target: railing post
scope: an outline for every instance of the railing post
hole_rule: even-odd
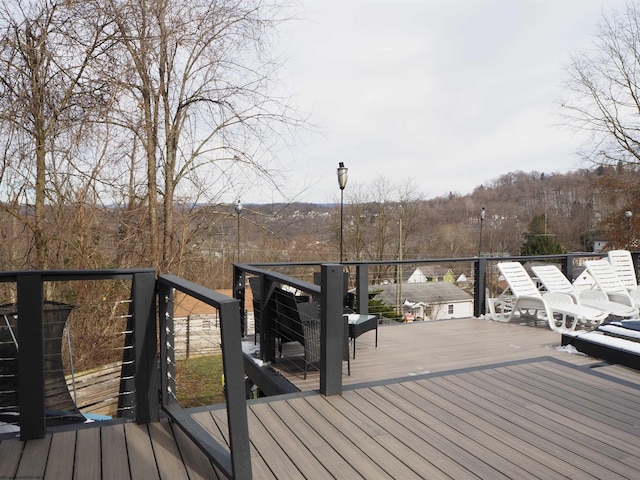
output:
[[[252,479],[249,433],[247,417],[244,378],[244,368],[241,344],[241,333],[237,326],[239,319],[238,303],[233,300],[220,304],[220,320],[224,375],[226,386],[227,416],[232,469],[234,479]]]
[[[633,267],[634,269],[634,273],[636,274],[636,278],[638,278],[638,265],[640,257],[640,252],[632,251],[631,254]]]
[[[486,257],[479,257],[474,266],[475,268],[474,307],[474,317],[480,317],[486,313],[486,288],[487,262]]]
[[[574,278],[573,273],[573,257],[569,255],[565,255],[562,259],[561,264],[561,269],[566,277],[569,281],[573,282]]]
[[[158,403],[158,372],[156,355],[157,349],[156,324],[156,283],[155,272],[142,272],[133,274],[132,292],[133,296],[134,344],[135,355],[136,423],[141,424],[157,421],[159,412]]]
[[[272,281],[261,275],[260,286],[260,349],[261,359],[266,362],[274,361],[276,355],[275,350],[275,345],[274,328],[275,322],[273,317],[275,309],[274,305],[273,296],[274,286]]]
[[[19,374],[18,383],[18,401],[20,416],[20,438],[24,440],[43,438],[46,431],[45,409],[43,320],[44,298],[42,280],[42,275],[34,273],[17,276],[18,346],[18,370]]]
[[[321,265],[321,347],[320,370],[320,392],[325,395],[342,394],[342,365],[345,339],[342,301],[343,297],[343,268],[341,264]]]
[[[368,264],[361,264],[356,266],[356,285],[357,307],[357,312],[360,314],[369,314],[369,310],[368,279]]]
[[[174,395],[176,391],[175,378],[175,333],[173,309],[173,289],[166,285],[160,284],[158,288],[159,306],[160,349],[161,361],[161,401],[164,406],[175,401]]]
[[[247,327],[245,303],[245,273],[241,269],[234,265],[233,270],[233,297],[239,301],[240,322],[241,336],[244,338],[247,334]]]

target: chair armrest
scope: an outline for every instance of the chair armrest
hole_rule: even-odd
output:
[[[576,299],[572,295],[564,293],[558,292],[547,292],[542,295],[545,300],[555,303],[564,303],[577,304]]]
[[[607,294],[610,300],[619,303],[627,305],[634,307],[634,302],[632,298],[629,294],[620,293],[614,292],[616,293],[609,293]]]
[[[610,300],[606,293],[601,290],[582,290],[580,293],[580,298],[584,300]]]

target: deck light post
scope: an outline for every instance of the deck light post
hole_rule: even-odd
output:
[[[235,212],[237,213],[237,256],[236,260],[239,264],[240,260],[240,217],[243,206],[240,200],[241,199],[237,199],[234,205]]]
[[[632,220],[633,212],[629,210],[628,210],[624,212],[624,215],[627,220],[627,250],[629,250],[631,245],[631,238],[632,224]]]
[[[482,239],[483,225],[485,217],[486,212],[485,207],[482,207],[480,213],[480,231],[479,240],[478,257],[482,256],[481,255],[482,243]]]
[[[343,261],[343,207],[344,203],[343,200],[344,196],[343,194],[347,183],[348,175],[348,168],[344,166],[344,162],[339,162],[339,166],[337,170],[337,174],[339,186],[341,192],[340,205],[340,263],[344,262]]]

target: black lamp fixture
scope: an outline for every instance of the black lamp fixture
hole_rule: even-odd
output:
[[[340,261],[342,264],[343,258],[343,196],[344,190],[346,186],[348,177],[348,168],[344,166],[344,162],[339,162],[339,166],[337,170],[337,174],[339,186],[341,192],[340,207]]]
[[[243,206],[240,200],[241,199],[237,199],[234,205],[235,212],[237,213],[237,257],[236,259],[239,264],[240,261],[240,217]]]
[[[627,220],[628,225],[627,226],[628,230],[627,231],[627,248],[629,251],[631,244],[632,220],[633,212],[629,210],[628,210],[624,212],[624,215]]]
[[[478,257],[482,256],[481,255],[482,245],[482,240],[483,224],[485,217],[486,212],[485,207],[482,207],[480,213],[480,231],[479,242]]]

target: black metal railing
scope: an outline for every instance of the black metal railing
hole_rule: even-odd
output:
[[[558,263],[568,278],[572,280],[575,266],[582,259],[602,256],[597,254],[568,254],[564,255],[517,257],[484,257],[408,260],[400,262],[346,262],[342,264],[235,264],[233,271],[234,299],[174,276],[162,275],[157,278],[154,269],[80,271],[33,271],[0,273],[4,299],[11,299],[16,311],[0,311],[0,319],[7,325],[8,345],[15,344],[15,355],[7,360],[0,358],[0,379],[11,369],[20,373],[6,375],[17,391],[15,410],[22,440],[44,437],[47,428],[45,364],[47,360],[46,305],[55,310],[57,299],[48,295],[54,283],[112,280],[126,280],[130,287],[119,390],[131,394],[120,398],[118,411],[139,423],[157,421],[161,408],[186,432],[225,475],[231,478],[251,478],[251,471],[244,376],[247,371],[247,356],[242,353],[241,339],[246,332],[244,293],[249,276],[259,278],[258,297],[260,313],[257,328],[261,359],[270,361],[276,358],[277,334],[283,335],[283,328],[277,329],[276,286],[289,286],[319,303],[320,334],[318,371],[321,393],[329,395],[342,393],[342,362],[345,338],[343,317],[347,285],[356,291],[355,311],[368,314],[368,293],[372,278],[380,279],[379,271],[391,271],[399,266],[439,264],[465,265],[464,270],[470,272],[475,316],[484,315],[487,293],[498,261],[552,261]],[[229,445],[220,444],[189,416],[189,412],[181,407],[172,394],[175,390],[175,360],[173,350],[173,300],[176,290],[216,309],[220,325],[229,434]],[[297,278],[289,272],[296,269],[305,273]],[[10,392],[0,391],[0,398],[10,398]],[[637,269],[639,253],[633,252],[633,258]],[[20,320],[16,333],[12,327],[16,318]],[[158,351],[158,327],[161,341]],[[62,324],[61,317],[54,320]]]
[[[480,317],[486,314],[487,298],[498,294],[499,284],[496,263],[504,261],[537,262],[535,261],[556,262],[568,278],[573,280],[575,271],[581,260],[600,257],[605,254],[587,253],[566,254],[539,256],[506,256],[427,259],[414,259],[399,261],[347,262],[337,265],[331,265],[332,275],[328,276],[324,273],[326,265],[311,262],[299,263],[235,264],[233,276],[234,296],[240,301],[243,337],[248,333],[244,296],[247,286],[247,279],[258,278],[259,291],[253,288],[254,301],[252,306],[255,324],[256,343],[260,345],[259,357],[265,362],[278,361],[277,353],[279,320],[274,295],[276,285],[287,286],[316,298],[320,298],[323,321],[321,330],[322,342],[340,346],[343,334],[338,328],[347,289],[355,290],[355,311],[362,314],[369,314],[369,290],[371,285],[390,276],[394,282],[398,279],[403,267],[427,265],[443,265],[458,266],[469,275],[469,288],[473,301],[473,316]],[[340,393],[342,370],[335,360],[331,366],[320,362],[320,382],[336,386],[327,392]],[[333,325],[332,333],[322,332],[325,324]],[[639,253],[633,251],[632,255],[637,268]],[[317,280],[320,273],[322,286],[310,282]],[[334,354],[334,360],[341,358],[337,350]],[[326,350],[327,345],[321,343],[321,348]],[[347,280],[342,276],[347,271]],[[335,374],[340,380],[332,378]]]
[[[120,348],[119,375],[118,417],[134,419],[140,424],[158,420],[157,384],[155,272],[150,269],[130,270],[0,272],[4,300],[12,300],[3,306],[1,330],[3,340],[0,355],[1,385],[0,402],[5,420],[10,413],[14,413],[21,438],[25,440],[44,437],[48,425],[55,425],[65,421],[73,421],[78,412],[74,401],[70,398],[62,366],[62,331],[69,328],[66,322],[69,314],[76,306],[51,300],[45,292],[55,295],[57,285],[62,282],[70,282],[82,285],[90,281],[123,280],[130,283],[130,297],[129,308]],[[61,412],[60,407],[51,409],[64,402],[65,395],[73,407]],[[94,318],[94,322],[99,323],[101,319]]]
[[[129,306],[124,315],[115,314],[116,306],[101,310],[111,312],[103,317],[87,315],[90,323],[100,328],[111,322],[127,322],[110,329],[121,334],[121,345],[115,353],[120,356],[118,372],[114,381],[118,384],[117,416],[140,424],[158,421],[161,407],[202,450],[224,475],[230,478],[251,479],[251,468],[241,347],[240,322],[238,301],[174,276],[161,276],[157,279],[153,269],[134,269],[130,270],[0,272],[0,296],[5,304],[0,309],[0,421],[17,427],[23,440],[42,438],[50,427],[72,419],[75,414],[84,420],[77,409],[77,399],[71,398],[60,355],[64,348],[62,331],[69,328],[67,318],[72,310],[83,307],[50,300],[52,296],[73,298],[92,281],[106,284],[101,292],[97,286],[95,291],[101,298],[109,288],[104,280],[123,281],[129,299],[113,303]],[[174,291],[183,292],[217,309],[221,335],[230,446],[220,444],[190,417],[188,412],[180,407],[170,393],[175,375],[173,357],[172,302]],[[68,411],[51,415],[52,390],[58,404],[67,399]],[[158,325],[162,338],[160,362],[158,358]],[[61,288],[62,283],[74,287]]]
[[[215,465],[229,478],[244,479],[251,479],[251,468],[241,339],[239,305],[238,301],[201,286],[172,275],[161,275],[158,279],[159,317],[160,321],[161,393],[162,408],[171,418],[196,444]],[[175,394],[177,390],[176,381],[174,338],[174,300],[176,291],[189,296],[217,310],[219,316],[224,374],[229,445],[221,445],[199,424],[192,418],[188,411],[182,408]]]
[[[319,285],[271,270],[243,264],[234,266],[234,296],[244,295],[246,278],[250,276],[259,279],[254,284],[254,307],[257,311],[254,315],[259,338],[261,360],[265,362],[277,361],[279,342],[297,341],[304,346],[305,373],[310,359],[320,372],[319,387],[321,393],[328,395],[336,394],[342,392],[342,364],[344,341],[343,299],[344,283],[343,266],[334,264],[319,265]],[[319,345],[313,346],[311,326],[301,319],[300,310],[296,304],[296,298],[286,297],[286,287],[308,296],[308,302],[318,301],[319,307]],[[251,360],[246,360],[245,369],[251,369]],[[312,348],[317,349],[318,353],[308,351]],[[246,327],[241,327],[241,331],[246,333]]]

